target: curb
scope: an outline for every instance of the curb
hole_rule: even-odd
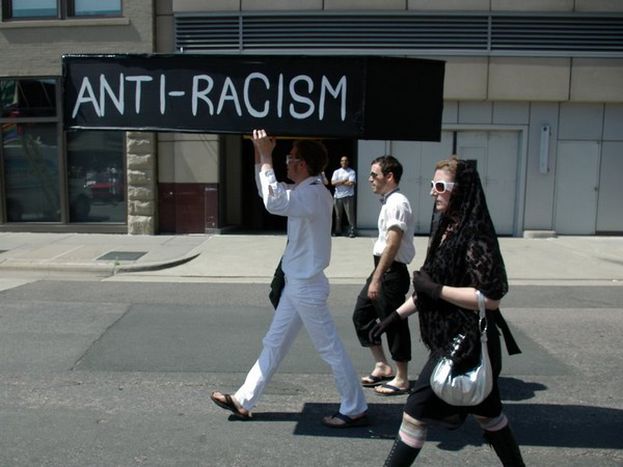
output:
[[[177,266],[188,262],[198,257],[202,253],[195,253],[178,259],[167,261],[148,263],[138,263],[124,266],[116,267],[116,273],[126,273],[146,271],[153,271],[165,269]]]
[[[113,261],[108,261],[104,263],[68,263],[34,262],[8,260],[0,263],[0,270],[33,271],[60,272],[85,272],[112,275],[120,273],[127,273],[145,271],[153,271],[165,269],[180,265],[190,261],[198,257],[201,253],[197,253],[183,257],[167,261],[131,264],[121,266],[115,265]]]

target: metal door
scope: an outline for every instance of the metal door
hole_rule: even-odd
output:
[[[596,227],[596,233],[619,233],[623,232],[623,184],[622,180],[623,174],[623,142],[615,141],[603,142],[600,161],[600,175],[598,197],[598,205]]]
[[[564,141],[558,143],[556,170],[555,209],[555,229],[558,234],[575,235],[591,235],[595,233],[599,163],[599,143],[584,141]]]
[[[457,135],[457,153],[461,159],[475,160],[486,196],[488,208],[497,233],[501,235],[513,235],[515,229],[517,198],[518,200],[517,186],[519,151],[519,131],[459,131]]]

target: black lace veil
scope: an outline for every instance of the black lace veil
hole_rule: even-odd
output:
[[[509,291],[504,262],[501,254],[495,229],[491,220],[481,182],[475,166],[467,161],[458,160],[454,186],[447,211],[441,215],[434,213],[431,225],[431,237],[423,269],[430,275],[433,281],[445,285],[460,287],[473,287],[479,290],[486,296],[493,299],[500,299]],[[477,354],[479,349],[477,314],[470,310],[465,310],[442,300],[434,300],[420,293],[417,300],[417,305],[422,339],[425,345],[433,351],[443,348],[459,332],[466,332],[469,342],[466,354]]]

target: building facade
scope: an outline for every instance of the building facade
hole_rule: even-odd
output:
[[[406,166],[401,186],[415,207],[418,234],[428,234],[432,205],[428,191],[435,161],[454,153],[477,162],[498,234],[516,236],[535,231],[565,235],[623,234],[623,103],[623,3],[616,0],[276,0],[161,0],[157,1],[119,0],[93,2],[97,7],[81,10],[82,3],[70,0],[48,2],[58,7],[54,12],[29,11],[21,0],[4,0],[0,28],[0,50],[4,59],[0,65],[2,142],[0,149],[0,230],[154,233],[200,233],[216,230],[272,231],[283,229],[284,221],[264,213],[252,181],[253,159],[250,142],[240,135],[94,131],[65,132],[62,127],[61,56],[70,53],[144,53],[342,55],[377,55],[442,59],[446,64],[441,142],[326,139],[331,159],[328,178],[342,155],[348,155],[359,175],[357,189],[357,228],[375,229],[378,204],[366,182],[370,161],[378,155],[392,153]],[[288,152],[291,142],[283,138],[277,149],[277,170]]]

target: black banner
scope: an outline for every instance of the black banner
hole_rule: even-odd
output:
[[[393,139],[439,141],[443,103],[444,61],[359,56],[287,56],[193,55],[63,55],[64,121],[66,129],[107,129],[223,133],[248,133],[254,128],[264,128],[276,135],[357,137],[363,139]]]

